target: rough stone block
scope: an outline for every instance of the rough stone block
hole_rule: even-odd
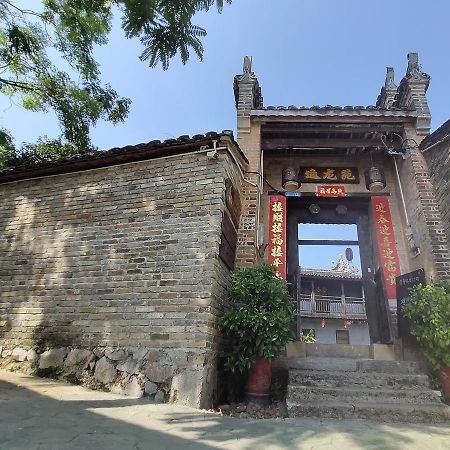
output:
[[[144,348],[136,348],[138,349],[133,349],[132,353],[133,357],[134,360],[138,360],[139,361],[145,359],[148,352],[148,349]]]
[[[158,390],[155,394],[154,398],[155,402],[160,403],[164,403],[165,401],[165,394],[162,390]]]
[[[185,371],[173,377],[171,385],[170,397],[169,401],[172,403],[178,403],[189,406],[200,407],[201,405],[202,390],[205,378],[205,370],[198,370],[194,371]]]
[[[122,363],[117,365],[117,370],[131,374],[135,374],[137,372],[140,362],[133,359],[128,359],[128,360]]]
[[[144,385],[144,390],[146,394],[151,395],[155,394],[156,393],[158,389],[156,384],[150,381],[146,381]]]
[[[160,360],[161,358],[161,352],[156,350],[149,350],[151,351],[147,351],[146,354],[145,359],[150,362],[156,362]]]
[[[63,362],[67,352],[66,348],[57,348],[48,350],[41,354],[39,361],[39,369],[45,369],[53,367],[59,367],[63,365]]]
[[[126,351],[122,349],[114,350],[110,349],[106,349],[105,352],[105,356],[114,361],[121,361],[125,360],[128,356],[127,352]]]
[[[84,349],[72,349],[69,353],[64,363],[65,366],[82,366],[82,368],[86,368],[89,364],[95,357],[94,353],[92,351]]]
[[[94,377],[99,381],[104,384],[111,383],[114,379],[117,373],[117,371],[113,363],[104,356],[96,362],[95,368]]]
[[[137,378],[133,376],[125,385],[124,389],[125,393],[125,395],[135,398],[139,398],[143,396],[144,391]]]
[[[165,382],[168,378],[172,376],[173,372],[173,368],[169,366],[161,366],[154,363],[147,363],[144,367],[144,372],[150,381],[157,383],[161,383]]]
[[[22,362],[26,360],[27,358],[27,350],[24,349],[19,347],[17,347],[13,349],[11,356],[14,360],[18,362]]]
[[[105,348],[101,347],[98,347],[94,349],[93,352],[95,355],[96,356],[99,358],[103,357],[105,353]]]
[[[33,349],[29,349],[27,353],[27,360],[30,361],[34,361],[38,359],[39,357],[38,353]]]

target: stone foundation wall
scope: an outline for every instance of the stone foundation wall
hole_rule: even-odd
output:
[[[219,258],[219,250],[226,178],[236,179],[236,168],[227,153],[212,161],[204,154],[191,153],[172,158],[153,160],[77,173],[0,185],[0,344],[5,364],[22,364],[32,370],[53,372],[57,375],[79,378],[86,383],[138,394],[144,392],[195,406],[210,406],[214,396],[216,371],[215,367],[219,336],[215,325],[228,279],[228,272]]]
[[[137,397],[148,396],[157,401],[178,401],[182,400],[186,403],[195,402],[201,395],[201,385],[191,387],[190,392],[178,392],[177,387],[188,369],[198,369],[201,357],[192,353],[181,350],[169,349],[165,351],[140,347],[124,349],[116,349],[101,347],[97,347],[93,349],[64,347],[48,349],[39,353],[33,348],[26,349],[21,347],[16,347],[12,350],[0,347],[1,353],[0,367],[12,370],[20,370],[39,375],[61,378],[96,389],[105,389],[117,393]],[[180,368],[185,369],[181,375]]]

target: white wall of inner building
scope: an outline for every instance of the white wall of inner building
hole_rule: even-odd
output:
[[[325,319],[325,326],[321,328],[321,319],[314,319],[308,318],[306,319],[302,319],[300,329],[314,329],[316,336],[316,343],[323,344],[336,344],[336,330],[345,330],[343,322],[343,319]],[[369,345],[370,341],[368,324],[354,321],[353,323],[348,325],[347,329],[349,332],[349,345]]]

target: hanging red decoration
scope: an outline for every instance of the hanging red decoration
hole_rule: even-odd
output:
[[[343,321],[343,325],[346,330],[348,327],[348,322],[345,318]]]
[[[321,328],[324,328],[325,326],[325,319],[322,319],[321,322]]]
[[[346,248],[345,253],[347,261],[351,262],[353,259],[353,251],[350,247]]]

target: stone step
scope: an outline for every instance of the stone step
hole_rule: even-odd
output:
[[[290,418],[311,417],[325,418],[348,419],[363,419],[377,421],[377,422],[426,423],[434,424],[441,423],[450,423],[450,407],[443,404],[439,405],[431,404],[433,405],[423,404],[419,405],[407,404],[392,404],[369,402],[355,402],[351,403],[347,402],[313,401],[306,403],[293,402],[288,399],[287,404],[288,414]]]
[[[397,404],[401,403],[406,404],[441,404],[441,396],[440,392],[429,389],[379,389],[355,387],[347,388],[338,388],[290,385],[288,388],[288,397],[291,402],[298,403],[308,403],[318,401],[324,401],[363,402],[372,402],[389,404],[393,403]]]
[[[360,358],[370,358],[373,353],[372,348],[374,346],[366,345],[334,344],[305,343],[298,341],[291,341],[286,346],[286,355],[289,357],[329,357]]]
[[[373,373],[372,372],[390,374],[412,374],[410,375],[428,374],[428,370],[425,363],[413,361],[380,361],[368,359],[361,359],[356,362],[356,369],[358,372]]]
[[[354,372],[357,368],[357,363],[359,360],[351,358],[342,358],[338,357],[334,358],[330,357],[282,357],[284,358],[279,358],[273,363],[274,368],[281,368],[289,370],[292,369],[313,370],[320,371],[331,371]]]
[[[429,388],[429,377],[425,375],[391,374],[355,372],[329,371],[300,370],[289,370],[289,385],[299,385],[334,388],[345,387],[385,388],[402,389],[420,389]]]
[[[399,374],[406,375],[427,375],[428,371],[426,366],[423,362],[409,361],[387,361],[367,359],[360,359],[336,357],[280,357],[275,360],[273,364],[273,368],[280,368],[288,370],[294,369],[305,370],[328,371],[356,372],[373,373]]]

